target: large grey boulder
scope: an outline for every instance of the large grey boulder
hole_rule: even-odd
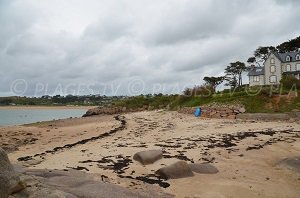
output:
[[[158,160],[162,158],[163,154],[161,150],[150,150],[146,151],[142,151],[137,153],[133,156],[133,159],[139,162],[144,165],[151,164]]]
[[[166,179],[175,179],[189,177],[195,176],[194,175],[188,164],[184,161],[179,161],[173,164],[162,168],[157,171],[156,170],[156,174],[158,174],[162,177]]]
[[[25,186],[20,180],[20,179],[18,175],[15,171],[11,163],[10,162],[6,153],[1,147],[0,150],[0,198],[6,198],[13,193],[17,192],[25,188]]]
[[[34,197],[69,198],[74,198],[78,197],[83,198],[111,198],[115,197],[134,198],[140,198],[163,197],[174,197],[170,195],[163,192],[159,189],[150,189],[147,192],[144,187],[143,190],[133,190],[129,189],[109,183],[103,182],[99,177],[99,175],[90,174],[76,170],[65,170],[67,171],[59,170],[35,169],[27,169],[24,173],[25,176],[34,178],[27,183],[32,187],[27,187],[26,189],[28,197]],[[43,195],[46,193],[49,195]]]
[[[219,172],[217,168],[211,164],[207,163],[197,164],[198,163],[193,164],[195,163],[191,164],[189,164],[190,169],[194,172],[204,174],[214,174]]]

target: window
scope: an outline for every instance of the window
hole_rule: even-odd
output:
[[[274,76],[270,76],[270,83],[276,83],[277,81],[277,76],[273,75]]]
[[[291,61],[291,57],[290,56],[286,56],[286,60],[287,62]]]
[[[270,61],[271,64],[274,64],[275,63],[275,59],[273,58],[271,58]]]
[[[275,66],[271,66],[270,69],[271,74],[272,73],[275,72]]]
[[[259,82],[260,81],[260,77],[258,76],[253,76],[253,82]]]
[[[289,65],[286,65],[286,71],[291,71],[291,65],[287,64]]]
[[[297,54],[296,56],[296,60],[300,60],[300,54]]]
[[[300,63],[296,64],[296,70],[299,71],[300,71]]]

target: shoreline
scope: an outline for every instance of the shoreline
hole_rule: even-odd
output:
[[[33,110],[38,109],[36,110],[51,109],[88,109],[86,110],[91,109],[96,107],[98,106],[74,106],[70,105],[62,106],[49,106],[33,105],[17,105],[15,106],[0,106],[0,110],[13,110],[15,109],[20,110],[24,109],[31,110],[31,109]]]

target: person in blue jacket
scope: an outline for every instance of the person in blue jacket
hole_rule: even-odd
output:
[[[200,117],[201,115],[201,108],[199,107],[197,107],[194,113],[194,114],[196,117]]]

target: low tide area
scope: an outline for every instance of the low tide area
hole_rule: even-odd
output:
[[[8,126],[0,128],[0,146],[6,150],[12,163],[31,170],[42,169],[59,170],[63,171],[74,170],[99,176],[99,182],[110,183],[134,192],[143,192],[144,197],[150,197],[151,193],[157,197],[199,197],[203,198],[222,197],[243,197],[247,198],[258,197],[298,197],[300,193],[300,174],[297,161],[287,162],[300,156],[300,123],[288,121],[264,122],[264,121],[197,118],[192,115],[181,114],[176,112],[159,110],[161,111],[148,111],[115,115],[96,116],[81,118],[66,119],[23,126]],[[157,170],[175,163],[179,161],[183,161],[188,164],[210,163],[219,171],[213,174],[207,174],[195,173],[190,177],[175,179],[165,179],[157,175]],[[162,158],[151,164],[143,165],[132,158],[136,153],[149,150],[162,150]]]

